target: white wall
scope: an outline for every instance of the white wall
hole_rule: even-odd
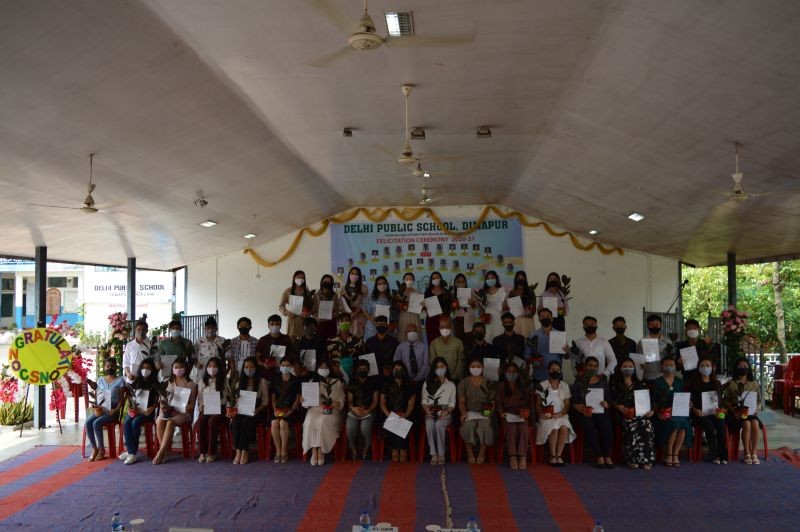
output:
[[[597,250],[587,252],[576,249],[567,237],[559,238],[551,236],[542,228],[523,228],[525,267],[530,282],[540,282],[539,291],[543,288],[547,273],[555,271],[572,277],[572,297],[566,331],[582,335],[581,318],[588,313],[599,319],[599,332],[606,337],[611,335],[611,319],[618,315],[626,316],[631,337],[639,339],[642,328],[642,309],[665,311],[675,294],[678,284],[678,264],[675,260],[626,250],[624,255],[603,255]],[[250,257],[240,252],[188,265],[187,314],[196,314],[220,312],[220,334],[229,337],[236,333],[235,322],[241,316],[249,316],[254,322],[253,335],[265,334],[267,316],[276,312],[281,293],[291,282],[294,270],[305,270],[310,287],[316,288],[322,275],[330,272],[330,237],[328,233],[316,238],[306,236],[289,260],[273,268],[258,268]],[[256,247],[256,251],[267,260],[273,260],[285,251],[294,237],[294,233]],[[444,218],[475,218],[481,211],[476,207],[436,207],[437,214]]]

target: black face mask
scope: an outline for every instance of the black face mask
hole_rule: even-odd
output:
[[[625,333],[626,329],[627,328],[613,328],[614,332],[618,335],[622,335]]]
[[[514,324],[509,324],[511,325],[503,325],[505,331],[513,331],[514,327]]]
[[[561,380],[562,376],[562,372],[556,371],[552,372],[549,372],[549,376],[551,379],[560,380]]]
[[[388,330],[388,327],[384,325],[380,325],[376,326],[376,331],[381,334],[385,334]]]
[[[115,367],[105,370],[105,375],[110,376],[114,376],[117,374],[117,370],[116,367]]]
[[[516,285],[521,286],[525,286],[527,285],[526,280],[522,279],[517,279],[515,282]]]
[[[393,377],[398,379],[402,379],[404,376],[404,372],[401,370],[397,370],[393,371]]]
[[[368,376],[369,370],[358,370],[356,373],[356,375],[360,378],[365,378]]]
[[[332,290],[333,288],[333,284],[328,282],[321,283],[321,289]]]
[[[736,370],[736,374],[739,376],[744,376],[749,374],[749,368],[745,367],[737,367]]]
[[[595,326],[587,326],[583,328],[586,334],[592,334],[596,333],[597,329],[597,327]]]
[[[485,333],[473,333],[474,340],[481,341],[485,338]]]
[[[544,327],[550,327],[552,324],[552,319],[550,318],[542,318],[540,321],[541,325]]]
[[[305,327],[304,330],[304,334],[308,337],[312,337],[314,336],[316,332],[316,328],[314,327]]]
[[[250,327],[239,327],[238,330],[240,334],[245,335],[249,334],[249,333],[251,329]]]
[[[652,334],[659,334],[661,330],[661,327],[659,326],[657,327],[648,327],[648,331]]]
[[[549,281],[546,283],[546,287],[547,289],[556,288],[560,285],[559,284],[557,281]]]

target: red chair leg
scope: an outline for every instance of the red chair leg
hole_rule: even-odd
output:
[[[694,437],[693,447],[691,450],[689,458],[691,463],[697,463],[701,462],[702,456],[702,434],[703,436],[702,428],[697,424],[693,424],[693,439]]]
[[[506,424],[501,422],[498,432],[498,436],[497,441],[495,445],[495,453],[496,463],[503,463],[504,459],[504,449],[506,434]]]
[[[156,440],[154,432],[154,422],[150,421],[142,424],[142,429],[145,434],[146,450],[147,456],[151,459],[155,458],[157,453],[156,444]]]
[[[82,438],[81,454],[82,458],[87,458],[86,453],[85,455],[86,439],[86,428],[84,424]]]
[[[295,448],[295,452],[297,459],[302,459],[304,455],[302,445],[302,424],[296,421],[294,428]]]
[[[119,422],[112,422],[114,423],[109,423],[103,426],[107,429],[108,444],[109,454],[111,458],[115,458],[118,456],[117,451],[116,433],[117,427],[120,426]]]
[[[769,452],[768,445],[767,430],[766,426],[762,426],[762,433],[764,452],[764,460],[767,461],[769,460]]]
[[[427,440],[426,427],[423,423],[419,430],[418,439],[418,447],[417,454],[420,462],[424,462],[425,458],[425,452],[427,448]]]
[[[458,449],[458,435],[455,428],[452,424],[447,426],[446,433],[447,437],[449,440],[449,445],[450,457],[451,463],[456,463],[460,462],[460,457]]]
[[[416,433],[413,428],[408,432],[409,446],[409,462],[418,462],[417,457],[416,446],[417,448]]]

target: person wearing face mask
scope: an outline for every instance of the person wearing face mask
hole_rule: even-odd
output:
[[[457,296],[458,288],[468,288],[468,283],[465,275],[459,272],[454,278],[451,290],[451,300],[456,303],[451,303],[451,308],[456,304],[456,308],[453,314],[453,335],[461,340],[465,347],[471,345],[473,327],[475,323],[474,309],[475,303],[473,296],[468,298],[466,307],[460,306]]]
[[[452,369],[452,380],[457,383],[463,377],[465,361],[464,347],[462,341],[452,335],[452,323],[449,315],[444,314],[439,321],[440,335],[430,344],[429,353],[429,357],[433,359],[432,368],[435,364],[435,359],[440,358],[446,361],[448,367]]]
[[[427,378],[421,391],[421,405],[425,415],[425,422],[426,434],[431,457],[430,465],[444,465],[446,449],[445,444],[447,427],[452,423],[452,413],[455,409],[457,393],[455,384],[450,380],[449,370],[447,362],[444,358],[438,357],[433,360],[432,366],[433,370]]]
[[[213,463],[216,459],[219,429],[221,425],[227,423],[224,413],[225,413],[228,382],[224,369],[224,362],[221,358],[214,356],[208,360],[203,369],[202,376],[198,381],[197,400],[199,411],[199,415],[196,422],[198,434],[199,463]],[[205,409],[204,398],[206,394],[218,395],[220,399],[220,413],[207,413]]]
[[[555,297],[557,300],[557,316],[552,316],[553,322],[554,329],[561,331],[565,330],[565,318],[569,312],[569,308],[568,301],[563,292],[560,276],[557,272],[552,272],[548,274],[546,281],[545,289],[538,299],[538,305],[537,312],[543,308],[544,297]]]
[[[484,296],[485,306],[482,311],[488,317],[489,321],[486,325],[486,341],[491,342],[504,331],[501,319],[501,315],[507,308],[507,294],[505,289],[501,286],[498,275],[493,269],[486,273],[483,286],[481,290]]]
[[[258,340],[249,334],[252,329],[252,323],[250,319],[246,317],[241,317],[237,322],[237,329],[239,334],[231,340],[227,351],[227,355],[230,366],[229,373],[231,380],[236,380],[241,372],[243,363],[246,358],[255,356]]]
[[[481,321],[476,321],[473,327],[468,359],[472,359],[476,358],[482,361],[487,357],[494,357],[494,349],[493,345],[485,340],[486,332],[485,324]]]
[[[676,343],[674,351],[677,357],[677,365],[683,376],[684,381],[689,383],[695,380],[698,376],[698,372],[697,368],[690,370],[685,370],[683,366],[683,361],[681,355],[681,350],[690,347],[695,347],[698,356],[698,360],[708,359],[715,364],[719,362],[720,348],[719,344],[715,344],[711,338],[701,338],[701,332],[699,322],[693,319],[688,319],[685,323],[685,331],[686,339]]]
[[[614,353],[616,360],[620,361],[630,357],[630,354],[636,353],[636,342],[625,335],[627,327],[625,318],[621,316],[617,316],[612,321],[612,326],[615,336],[608,341]],[[616,366],[617,373],[619,369],[619,365]]]
[[[316,374],[312,380],[320,384],[319,397],[321,405],[326,405],[325,409],[321,406],[308,407],[304,421],[302,445],[304,454],[311,450],[310,466],[325,465],[325,455],[333,449],[340,433],[341,413],[345,403],[345,390],[343,382],[339,379],[333,376],[329,362],[324,359],[318,366]],[[327,408],[330,408],[330,412],[326,414]]]
[[[388,319],[384,316],[376,316],[374,323],[376,332],[374,336],[367,338],[364,345],[364,353],[374,353],[376,358],[376,362],[379,368],[384,368],[391,365],[396,350],[399,343],[396,337],[389,334]],[[385,375],[389,376],[390,372]]]
[[[543,445],[547,443],[550,454],[549,465],[555,467],[564,467],[564,462],[562,456],[565,445],[574,441],[576,435],[573,429],[568,416],[571,394],[569,386],[562,381],[563,376],[561,364],[555,360],[546,365],[547,379],[538,383],[536,391],[536,408],[538,420],[536,435],[536,445]]]
[[[406,328],[406,341],[399,344],[394,355],[394,361],[402,362],[407,369],[411,380],[415,383],[420,391],[423,382],[427,377],[430,369],[428,346],[419,339],[419,333],[415,324],[408,324]]]
[[[122,363],[123,369],[123,375],[127,383],[133,383],[137,376],[139,367],[143,360],[150,357],[151,347],[151,342],[147,339],[148,325],[145,320],[140,319],[136,322],[134,330],[134,338],[126,344],[123,353]]]
[[[303,333],[303,319],[306,315],[310,315],[312,310],[312,300],[306,282],[305,274],[301,269],[294,273],[292,283],[290,287],[286,288],[282,294],[278,309],[281,314],[287,318],[287,335],[293,338],[300,337]],[[295,314],[288,309],[290,296],[297,296],[303,298],[303,305],[301,314]]]
[[[459,382],[457,388],[458,401],[461,423],[460,434],[464,442],[469,464],[484,464],[487,447],[494,444],[493,413],[495,404],[496,390],[495,383],[487,380],[483,377],[483,362],[477,359],[471,359],[468,366],[469,375]],[[475,446],[478,447],[477,458],[475,454]]]
[[[722,395],[722,388],[713,367],[712,360],[702,359],[698,363],[698,368],[695,376],[689,381],[689,388],[692,406],[691,411],[694,423],[702,428],[709,446],[709,459],[716,465],[727,464],[728,456],[724,419],[719,417],[716,412],[704,412],[702,398],[704,393],[716,394],[717,404],[721,405]]]
[[[760,400],[760,388],[754,377],[748,358],[740,358],[734,362],[734,374],[732,379],[727,382],[723,390],[722,404],[727,410],[726,420],[729,432],[733,435],[740,434],[744,450],[744,463],[750,465],[760,465],[757,453],[757,448],[759,436],[759,429],[763,427],[756,411],[748,411],[745,418],[742,410],[746,399],[754,397],[757,410]]]
[[[333,276],[329,274],[324,274],[320,281],[320,288],[316,291],[312,297],[313,305],[312,313],[318,322],[317,333],[326,341],[337,334],[335,317],[342,311],[340,301],[334,288],[334,280]],[[330,302],[331,310],[330,314],[323,315],[320,311],[320,304],[323,302]]]
[[[445,315],[449,316],[452,301],[451,300],[452,294],[447,288],[447,286],[439,271],[434,271],[430,276],[430,281],[424,293],[424,298],[437,297],[438,301],[443,313],[435,316],[428,315],[425,320],[426,336],[429,346],[433,340],[440,336],[440,319]]]
[[[503,425],[505,432],[505,438],[511,469],[527,469],[526,456],[529,443],[529,423],[530,401],[524,385],[520,382],[521,368],[514,362],[509,362],[505,368],[503,379],[499,382],[496,398],[496,409],[498,417]]]
[[[350,331],[353,336],[363,337],[365,332],[366,318],[364,311],[364,305],[369,295],[369,289],[363,281],[363,275],[360,268],[354,266],[350,268],[346,282],[341,291],[341,296],[347,304],[350,309],[351,317],[351,324]]]
[[[412,421],[411,417],[416,406],[417,388],[409,379],[408,373],[405,364],[400,361],[395,361],[392,367],[392,378],[385,383],[380,396],[380,407],[384,416],[388,417],[393,413],[402,418]],[[393,462],[407,462],[408,434],[405,438],[384,429],[384,436],[389,445]]]
[[[174,429],[186,423],[191,423],[197,396],[197,386],[188,378],[190,364],[182,358],[178,358],[172,363],[171,374],[165,390],[168,397],[173,398],[176,388],[183,388],[191,390],[183,412],[169,404],[163,397],[161,401],[161,406],[159,415],[156,420],[156,431],[160,447],[153,461],[154,466],[163,463],[167,458],[167,454],[171,448]],[[171,416],[167,417],[168,412]]]
[[[124,385],[125,380],[117,375],[117,363],[115,358],[109,356],[104,363],[104,375],[96,381],[87,378],[86,381],[88,386],[95,391],[98,403],[102,402],[100,406],[102,414],[94,410],[87,417],[85,422],[84,431],[93,450],[89,461],[103,460],[105,456],[105,449],[103,441],[103,426],[119,420],[120,398],[120,391]]]
[[[123,423],[123,430],[126,449],[119,457],[127,465],[135,464],[138,460],[137,456],[142,424],[154,421],[155,413],[158,403],[158,375],[153,358],[146,358],[141,362],[137,376],[131,384],[122,389],[124,397],[128,402],[128,410]]]
[[[206,363],[213,357],[218,357],[224,361],[226,352],[230,342],[219,336],[216,319],[212,316],[207,319],[204,325],[204,336],[197,339],[194,343],[194,351],[196,355],[196,363],[191,373],[192,379],[198,381],[202,378]]]
[[[347,403],[346,430],[348,445],[352,460],[356,461],[360,455],[362,459],[366,459],[370,449],[373,423],[375,415],[379,402],[380,383],[377,376],[369,377],[370,365],[367,360],[359,359],[355,366],[354,376],[348,384],[346,393]],[[363,451],[358,454],[358,438],[360,434],[363,444]]]
[[[257,371],[258,363],[256,357],[248,357],[243,364],[242,372],[235,390],[237,401],[242,391],[257,392],[254,415],[245,415],[237,410],[231,422],[231,426],[234,443],[235,453],[233,465],[246,464],[249,460],[249,449],[252,442],[256,437],[256,428],[258,423],[264,422],[267,409],[269,405],[269,385],[267,379],[261,377]]]
[[[269,332],[258,340],[255,353],[259,364],[258,373],[269,381],[276,376],[277,372],[278,358],[273,353],[273,346],[284,346],[283,352],[283,356],[290,356],[294,355],[293,348],[293,342],[291,337],[281,332],[281,326],[282,320],[279,315],[275,314],[268,317],[268,328]]]
[[[655,426],[656,444],[664,448],[664,464],[669,467],[680,467],[679,453],[684,441],[691,449],[693,433],[689,417],[671,415],[670,413],[673,402],[674,392],[684,392],[684,383],[682,379],[676,376],[676,366],[674,358],[668,355],[661,362],[662,375],[653,382],[651,389],[651,401],[654,406],[657,415],[654,420]]]
[[[181,321],[178,319],[173,319],[168,325],[168,339],[161,341],[158,345],[158,350],[156,358],[156,366],[160,371],[166,366],[168,369],[172,362],[178,359],[183,359],[188,365],[190,369],[195,365],[194,354],[194,346],[191,341],[182,336],[183,328]]]
[[[622,360],[619,366],[620,371],[612,376],[610,384],[611,397],[617,421],[622,427],[624,457],[627,467],[631,469],[637,469],[641,466],[645,470],[651,470],[655,462],[654,430],[652,422],[653,410],[637,416],[635,410],[635,391],[648,389],[645,385],[636,375],[634,363],[629,357]]]
[[[328,341],[327,346],[327,353],[329,358],[338,357],[340,360],[341,370],[346,374],[349,380],[352,375],[355,359],[363,354],[364,343],[362,338],[352,333],[352,326],[353,320],[351,314],[344,312],[339,314],[337,319],[338,323],[339,333]]]
[[[398,329],[397,337],[399,342],[402,343],[406,341],[406,333],[409,324],[415,325],[417,331],[421,330],[420,314],[408,312],[409,294],[417,292],[415,277],[413,273],[408,272],[404,274],[402,283],[399,285],[396,297],[396,305],[400,310],[398,320]]]
[[[533,332],[526,342],[525,359],[529,365],[533,367],[533,380],[537,382],[541,382],[548,379],[548,367],[550,363],[557,362],[561,366],[564,355],[567,351],[567,347],[565,345],[562,353],[552,353],[549,351],[550,347],[549,335],[553,328],[553,320],[551,311],[545,307],[538,310],[538,315],[541,327]]]
[[[525,366],[524,360],[526,345],[525,337],[515,332],[515,316],[510,312],[504,312],[501,317],[501,322],[504,330],[503,334],[495,337],[492,343],[494,352],[492,357],[501,359],[501,373],[508,363],[516,361],[518,369],[523,371],[526,376],[527,383],[527,372]]]
[[[598,373],[603,374],[608,379],[615,371],[617,364],[616,356],[609,342],[597,334],[597,321],[595,317],[591,316],[587,316],[583,318],[583,328],[585,335],[574,342],[579,352],[578,356],[570,358],[573,368],[573,374],[578,375],[578,365],[585,362],[589,357],[594,357],[598,362]]]
[[[611,458],[612,436],[612,430],[610,414],[610,394],[607,376],[600,372],[597,358],[590,356],[585,359],[585,373],[577,379],[574,386],[574,398],[572,406],[578,414],[577,419],[582,427],[596,458],[596,467],[603,469],[613,469],[613,462]],[[602,413],[594,411],[586,405],[586,399],[589,391],[594,389],[602,390],[603,399],[600,403],[604,410]]]
[[[315,363],[313,367],[309,366],[304,366],[303,374],[296,375],[303,377],[306,371],[315,371],[317,362],[328,356],[327,351],[327,341],[318,334],[318,328],[316,319],[310,316],[304,319],[303,334],[297,341],[295,347],[294,352],[300,356],[296,359],[301,361],[302,365],[307,362],[307,357],[313,352]]]
[[[271,434],[275,447],[274,463],[286,463],[288,459],[288,446],[290,429],[299,419],[299,415],[301,392],[301,380],[292,374],[293,366],[293,360],[289,357],[284,357],[281,361],[279,367],[279,375],[274,378],[270,387],[271,393],[272,419],[270,423],[271,429]]]
[[[644,338],[657,339],[658,343],[659,356],[661,360],[673,354],[674,348],[671,341],[665,336],[661,334],[662,328],[662,320],[660,316],[656,314],[650,314],[647,318],[648,335]],[[651,386],[653,381],[659,378],[661,374],[660,363],[657,362],[653,363],[648,363],[644,364],[644,380]],[[644,353],[641,339],[637,344],[636,349],[636,353]]]
[[[524,315],[516,317],[515,322],[514,332],[526,338],[532,333],[535,328],[533,314],[536,304],[536,296],[528,283],[526,271],[517,271],[514,276],[514,285],[507,297],[520,297],[524,311]]]
[[[375,321],[378,317],[376,314],[378,304],[389,307],[389,316],[382,316],[387,318],[387,323],[392,324],[390,328],[395,326],[397,318],[393,298],[389,288],[389,284],[386,276],[378,276],[375,281],[373,290],[369,296],[365,298],[364,307],[364,314],[367,320],[365,327],[364,338],[369,338],[377,334]]]

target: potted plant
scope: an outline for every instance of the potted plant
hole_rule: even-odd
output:
[[[474,299],[477,307],[480,313],[479,320],[488,325],[491,321],[491,315],[486,312],[486,309],[488,305],[488,294],[483,287],[476,291]]]
[[[548,414],[552,416],[555,412],[554,411],[554,407],[551,400],[550,396],[552,391],[548,389],[546,390],[539,389],[535,393],[539,398],[541,402],[543,409],[543,414]]]
[[[740,418],[746,420],[750,416],[749,407],[745,406],[745,399],[751,392],[744,392],[744,395],[739,396],[737,400],[737,404],[735,408],[735,415]]]
[[[309,316],[312,314],[313,304],[313,297],[317,290],[306,290],[303,297],[302,311],[302,315],[304,318]]]
[[[225,391],[226,397],[226,417],[230,419],[235,418],[238,413],[237,404],[238,379],[231,379]]]
[[[490,418],[493,414],[495,405],[494,398],[494,391],[492,387],[486,382],[479,387],[488,398],[486,401],[482,402],[481,407],[481,414],[485,417]]]
[[[332,400],[331,396],[332,390],[332,383],[326,379],[325,381],[320,383],[321,388],[325,391],[325,397],[320,397],[320,404],[325,415],[329,415],[333,413]]]
[[[532,285],[528,285],[525,290],[521,297],[522,302],[523,306],[530,314],[535,315],[536,313],[536,290],[538,286],[538,282]]]

